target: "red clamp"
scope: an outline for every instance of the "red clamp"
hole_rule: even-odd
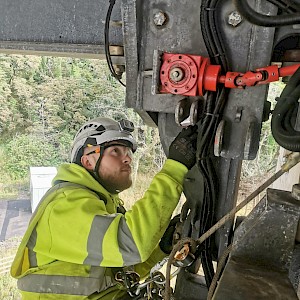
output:
[[[227,72],[226,75],[220,75],[221,70],[221,66],[217,65],[211,65],[209,58],[195,55],[164,53],[162,57],[162,65],[160,71],[160,77],[161,83],[160,92],[190,96],[204,95],[206,91],[217,91],[217,84],[223,84],[228,88],[243,88],[247,86],[252,86],[266,84],[277,80],[281,77],[292,75],[300,66],[300,64],[296,64],[291,66],[280,68],[276,65],[269,66],[244,73],[232,72]]]

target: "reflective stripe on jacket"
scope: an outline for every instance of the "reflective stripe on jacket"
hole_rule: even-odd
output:
[[[69,181],[70,185],[59,184],[47,193],[32,218],[19,248],[11,269],[12,276],[19,279],[17,284],[23,295],[23,299],[56,299],[51,296],[59,294],[59,299],[121,299],[122,286],[114,280],[114,268],[134,265],[134,269],[143,277],[147,275],[152,266],[166,255],[159,249],[158,243],[168,225],[173,211],[177,204],[182,191],[183,178],[187,171],[185,166],[172,160],[167,160],[163,168],[154,178],[144,197],[135,203],[130,210],[123,215],[115,212],[121,201],[117,195],[111,195],[83,168],[75,164],[65,164],[60,167],[54,180]]]

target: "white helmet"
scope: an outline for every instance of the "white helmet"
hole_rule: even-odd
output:
[[[137,149],[137,144],[133,137],[131,133],[134,131],[134,124],[130,121],[124,119],[118,122],[114,120],[107,118],[98,117],[94,119],[87,122],[80,128],[75,136],[72,147],[70,161],[75,162],[80,157],[77,157],[80,150],[87,146],[87,144],[98,145],[108,142],[112,141],[121,140],[129,142],[133,152]]]

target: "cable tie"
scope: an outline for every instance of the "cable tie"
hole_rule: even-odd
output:
[[[205,10],[208,11],[215,11],[216,9],[217,8],[212,8],[206,7]]]

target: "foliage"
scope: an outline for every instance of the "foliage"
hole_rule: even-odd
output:
[[[0,156],[3,162],[0,167],[11,179],[26,178],[30,166],[56,166],[62,162],[68,161],[69,152],[74,134],[85,121],[98,116],[109,117],[119,120],[123,118],[132,120],[136,125],[135,137],[140,147],[136,156],[138,160],[136,165],[146,172],[153,167],[160,167],[164,158],[158,137],[157,129],[146,127],[136,112],[125,107],[125,89],[110,75],[105,61],[68,58],[0,55],[0,117]],[[139,158],[143,157],[141,165]]]
[[[18,179],[26,177],[28,173],[28,166],[50,166],[59,164],[61,161],[59,153],[51,143],[44,138],[39,136],[35,136],[31,134],[24,134],[16,137],[12,140],[5,146],[6,154],[6,163],[4,169],[10,174],[13,179]]]

